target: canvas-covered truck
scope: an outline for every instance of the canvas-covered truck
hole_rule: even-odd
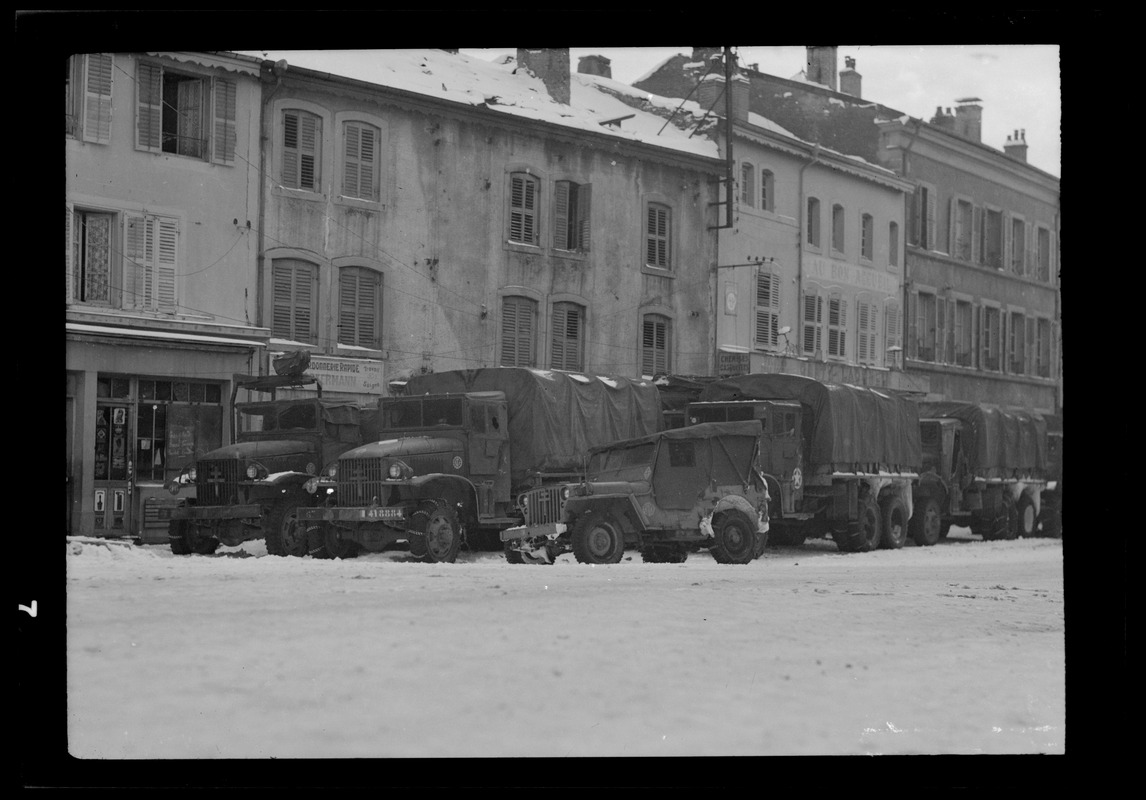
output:
[[[784,374],[749,374],[716,381],[704,387],[698,400],[687,407],[689,424],[754,420],[762,431],[761,467],[768,480],[771,502],[769,510],[770,540],[776,544],[802,545],[807,538],[831,537],[842,552],[857,552],[904,546],[913,509],[912,488],[922,464],[916,403],[906,397],[866,387],[821,382],[808,377]]]
[[[299,517],[311,526],[309,552],[316,557],[346,557],[359,550],[379,551],[398,541],[406,541],[413,556],[432,562],[454,561],[462,543],[501,546],[498,532],[524,522],[517,498],[526,490],[544,487],[546,499],[560,504],[560,487],[578,478],[588,449],[599,444],[651,434],[663,428],[658,390],[649,381],[525,368],[486,368],[417,375],[408,380],[404,395],[379,399],[378,440],[343,453],[329,471],[307,483],[317,501],[314,507],[298,509]]]
[[[914,494],[917,518],[912,520],[911,535],[918,545],[932,545],[946,536],[952,524],[968,528],[988,541],[1036,535],[1043,489],[1046,485],[1046,423],[1038,414],[1006,410],[982,404],[950,402],[920,403],[920,432],[923,451],[923,469]]]
[[[590,564],[612,564],[620,561],[627,546],[636,547],[646,562],[683,562],[691,552],[705,548],[719,564],[745,564],[762,554],[767,541],[769,496],[765,477],[760,473],[761,429],[754,422],[729,422],[675,428],[648,436],[592,448],[582,482],[569,486],[560,523],[527,525],[502,531],[509,552],[517,552],[533,563],[552,563],[560,554],[571,551],[578,562]],[[539,492],[534,498],[526,497],[532,504],[542,499]]]
[[[249,540],[265,538],[267,551],[273,555],[305,555],[307,539],[297,523],[296,508],[312,500],[303,485],[341,452],[361,443],[362,409],[351,402],[323,398],[321,385],[315,377],[303,375],[252,376],[235,374],[230,406],[233,410],[232,443],[202,455],[169,484],[168,488],[176,497],[185,486],[194,485],[196,498],[172,510],[168,537],[174,554],[212,554],[220,545],[233,546]],[[314,386],[317,396],[304,399],[278,399],[276,390]],[[262,399],[236,403],[241,388]]]
[[[1062,538],[1062,460],[1063,432],[1061,415],[1047,415],[1045,419],[1047,424],[1047,465],[1046,474],[1047,482],[1041,494],[1041,504],[1039,518],[1039,528],[1042,535],[1054,538]]]

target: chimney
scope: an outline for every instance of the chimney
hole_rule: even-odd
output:
[[[947,108],[945,113],[941,106],[937,106],[935,114],[930,121],[931,124],[953,133],[955,132],[955,118],[952,113],[951,108]]]
[[[839,75],[839,91],[857,98],[861,98],[861,76],[855,69],[855,57],[845,56],[845,70],[841,71]]]
[[[955,133],[977,142],[981,142],[982,107],[980,98],[957,99]]]
[[[517,48],[517,63],[519,68],[523,67],[542,80],[551,98],[556,102],[568,105],[570,101],[570,56],[568,48],[553,48],[535,49]]]
[[[808,46],[806,50],[807,56],[807,63],[806,74],[807,80],[827,87],[833,90],[837,90],[837,46]]]
[[[595,75],[607,78],[611,78],[611,60],[605,56],[599,55],[582,56],[579,60],[577,72],[581,74]]]
[[[721,117],[725,116],[726,107],[723,92],[725,85],[725,77],[722,71],[718,72],[714,71],[704,77],[698,90],[697,101],[701,108]],[[749,107],[749,96],[750,80],[745,76],[735,72],[732,77],[732,115],[735,122],[747,122]]]
[[[1013,136],[1008,136],[1004,149],[1006,155],[1026,164],[1028,147],[1025,138],[1025,129],[1021,130],[1015,130]]]

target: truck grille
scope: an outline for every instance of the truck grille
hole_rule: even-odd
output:
[[[383,481],[386,476],[386,461],[375,458],[364,458],[360,459],[343,459],[339,461],[339,467],[337,485],[337,501],[340,506],[359,506],[368,505],[373,497],[377,496],[381,498]]]
[[[525,525],[561,522],[564,504],[561,486],[534,489],[524,493],[519,497],[523,512]]]
[[[239,482],[245,472],[245,467],[242,462],[232,459],[213,461],[200,461],[196,467],[196,494],[199,505],[212,506],[227,505],[238,500],[239,494]]]

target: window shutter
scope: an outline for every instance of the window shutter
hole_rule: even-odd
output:
[[[932,250],[937,249],[936,234],[936,228],[937,200],[935,192],[932,187],[928,187],[927,191],[926,214],[926,240],[925,247]]]
[[[360,145],[360,128],[352,123],[347,123],[344,128],[344,165],[343,188],[342,195],[350,197],[360,197],[360,188],[359,183],[360,167],[358,160]]]
[[[756,346],[770,348],[777,346],[778,342],[779,297],[779,288],[780,282],[778,276],[768,272],[760,271],[757,276],[755,335]]]
[[[589,252],[591,241],[591,185],[585,184],[579,187],[578,194],[578,208],[577,219],[580,227],[578,243],[578,248],[583,252]]]
[[[73,243],[73,220],[74,210],[72,204],[66,203],[65,241],[66,259],[66,304],[71,304],[75,298],[75,290],[74,273],[75,265]]]
[[[907,317],[908,325],[907,357],[918,358],[918,337],[919,333],[918,329],[919,325],[918,315],[919,311],[919,299],[918,292],[911,292],[908,297]]]
[[[156,152],[161,151],[162,113],[161,81],[162,71],[157,65],[146,63],[138,63],[136,86],[137,93],[136,114],[136,148]]]
[[[1025,346],[1025,373],[1029,375],[1035,374],[1035,352],[1037,348],[1036,331],[1036,319],[1033,317],[1026,317]]]
[[[860,363],[868,363],[870,358],[869,347],[870,335],[868,328],[870,321],[869,304],[865,302],[857,302],[857,319],[858,323],[857,344],[857,361]],[[872,353],[875,348],[871,348]]]
[[[895,301],[889,301],[886,306],[885,315],[885,337],[886,345],[885,354],[892,347],[902,347],[902,324],[899,304]],[[889,361],[893,364],[901,364],[898,358],[893,355],[890,359],[884,358],[885,364]]]
[[[159,218],[158,223],[158,234],[156,290],[156,304],[159,310],[173,313],[176,309],[176,276],[178,249],[178,225],[176,220],[168,218]]]
[[[829,297],[828,308],[828,352],[829,356],[846,357],[846,300],[838,296]]]
[[[368,126],[362,126],[360,132],[361,140],[360,161],[361,167],[359,180],[361,189],[361,198],[367,200],[377,200],[379,195],[376,177],[378,152],[378,134],[375,128]]]
[[[972,213],[972,259],[973,263],[980,264],[984,262],[982,240],[981,242],[983,221],[982,220],[983,212],[981,207],[975,206]]]
[[[1013,263],[1012,240],[1013,237],[1011,214],[1004,212],[1000,215],[1002,220],[1003,270],[1010,272],[1014,272]]]
[[[125,215],[125,278],[124,305],[136,308],[152,308],[154,301],[154,291],[155,246],[153,229],[147,217],[136,215]]]
[[[538,232],[535,225],[536,201],[536,181],[532,176],[522,173],[511,175],[510,241],[536,245]]]
[[[378,347],[378,331],[377,327],[380,278],[378,274],[369,269],[347,267],[340,270],[339,277],[340,304],[339,309],[339,327],[338,340],[340,344],[372,348]]]
[[[318,191],[318,149],[319,121],[317,117],[308,114],[301,117],[300,122],[300,138],[299,142],[300,164],[300,175],[299,179],[300,187],[314,191]]]
[[[643,320],[642,343],[642,374],[654,376],[669,371],[668,357],[667,320],[653,316],[648,316]]]
[[[956,338],[955,334],[957,322],[956,317],[956,302],[950,299],[946,301],[947,311],[946,344],[945,345],[946,363],[952,364],[956,363],[955,348],[956,350]]]
[[[1031,223],[1024,226],[1025,239],[1026,239],[1024,248],[1025,258],[1025,274],[1029,277],[1035,277],[1037,273],[1035,258],[1036,255],[1034,246],[1035,236],[1035,228]]]
[[[212,159],[214,163],[229,165],[234,164],[237,136],[236,127],[237,105],[237,87],[234,81],[216,78],[212,94],[214,109],[213,115],[214,121],[212,143]]]
[[[572,304],[560,303],[553,306],[552,334],[551,339],[551,363],[553,369],[577,370],[582,368],[580,355],[581,351],[581,333],[582,329],[580,308]]]
[[[909,243],[913,245],[919,245],[923,221],[922,212],[922,199],[924,190],[922,186],[917,186],[912,196],[911,203],[911,212],[909,230]]]
[[[112,104],[113,66],[113,54],[98,53],[85,56],[86,72],[84,87],[84,118],[83,141],[107,144],[110,140]]]
[[[316,269],[311,264],[281,260],[272,264],[272,337],[309,342],[313,341]]]
[[[533,324],[535,315],[533,302],[525,298],[517,297],[507,297],[503,299],[501,331],[502,335],[501,358],[501,366],[535,366],[533,355]]]
[[[949,256],[954,256],[958,252],[957,240],[956,221],[957,205],[955,197],[948,198],[948,247],[947,252]]]
[[[290,188],[299,188],[299,176],[300,172],[299,159],[299,121],[297,113],[291,112],[284,112],[283,123],[283,156],[281,181],[283,186]]]
[[[554,247],[563,250],[571,249],[569,241],[569,195],[570,183],[566,181],[557,181],[555,185],[554,204]]]
[[[805,291],[803,309],[803,352],[818,357],[821,349],[822,297],[818,294]]]

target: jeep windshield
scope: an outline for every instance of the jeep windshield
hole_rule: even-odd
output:
[[[380,422],[382,429],[422,429],[440,425],[463,426],[465,402],[462,397],[440,397],[428,396],[424,397],[383,400],[381,407]]]
[[[312,400],[302,400],[295,403],[276,402],[243,404],[237,406],[238,430],[240,435],[275,433],[279,434],[290,431],[315,432],[318,428],[319,415],[316,402]]]
[[[588,466],[588,479],[594,481],[627,481],[648,480],[646,472],[652,465],[655,449],[655,442],[643,442],[632,446],[612,448],[595,452],[591,455]]]

